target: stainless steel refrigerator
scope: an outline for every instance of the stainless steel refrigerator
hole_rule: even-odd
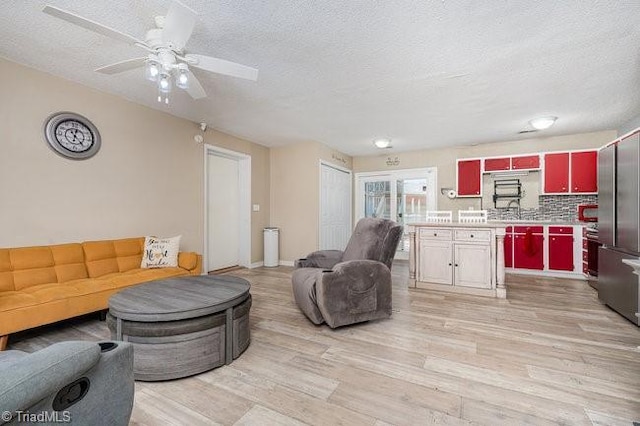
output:
[[[640,252],[640,130],[617,142],[600,150],[598,164],[598,237],[603,246],[599,248],[598,271],[598,293],[600,300],[635,324],[640,325],[640,319],[635,314],[640,311],[639,277],[633,273],[633,268],[623,263],[621,259],[639,259]]]

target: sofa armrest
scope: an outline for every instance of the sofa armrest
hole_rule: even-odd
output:
[[[306,258],[299,259],[295,261],[295,268],[316,268],[331,269],[341,260],[343,252],[339,250],[321,250],[309,254]]]
[[[180,252],[178,256],[178,266],[189,271],[189,275],[200,275],[202,268],[202,256],[194,252]]]
[[[370,260],[354,260],[339,263],[331,270],[324,271],[321,278],[316,284],[316,294],[318,307],[327,324],[332,328],[360,321],[364,318],[370,317],[374,312],[381,312],[388,316],[391,316],[392,283],[390,269],[381,262]]]
[[[54,394],[60,389],[83,374],[97,364],[100,358],[100,346],[93,342],[68,341],[54,344],[44,349],[18,358],[4,366],[0,371],[2,382],[0,386],[0,406],[3,410],[13,412],[25,410],[49,395]]]

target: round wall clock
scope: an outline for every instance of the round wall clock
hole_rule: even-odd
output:
[[[60,112],[52,115],[45,121],[44,133],[49,146],[58,154],[66,158],[77,160],[82,160],[87,159],[93,156],[99,151],[101,144],[100,134],[95,126],[91,121],[81,115],[69,112]]]

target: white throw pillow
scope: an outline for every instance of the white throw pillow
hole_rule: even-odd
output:
[[[153,268],[176,267],[178,266],[178,261],[179,245],[181,236],[177,236],[172,238],[159,238],[148,236],[145,240],[141,265],[141,268]]]

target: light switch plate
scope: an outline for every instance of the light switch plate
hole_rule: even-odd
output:
[[[253,204],[252,208],[253,212],[257,212],[260,211],[260,205],[258,204]]]

